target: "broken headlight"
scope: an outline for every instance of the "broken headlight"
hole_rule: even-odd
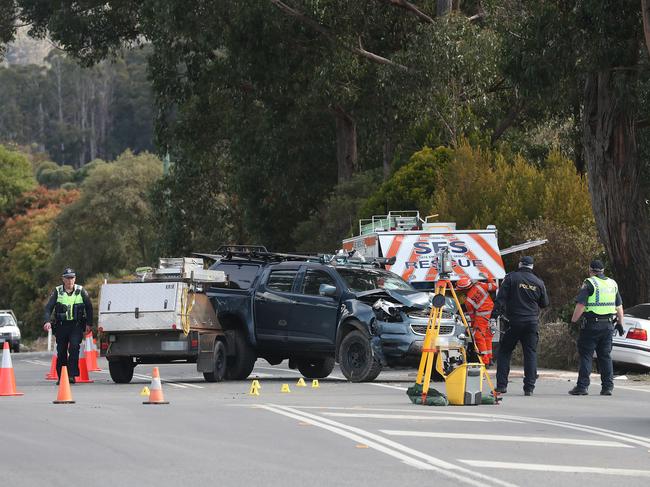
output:
[[[377,319],[386,322],[402,322],[401,310],[403,306],[391,302],[384,299],[378,299],[372,306],[374,312],[377,317]]]

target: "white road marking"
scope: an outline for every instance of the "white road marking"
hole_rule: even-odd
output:
[[[50,366],[51,364],[37,360],[25,359],[27,360],[22,360],[22,362],[25,362],[37,365],[45,365]]]
[[[437,415],[448,415],[491,418],[497,420],[509,420],[526,423],[543,424],[560,428],[575,430],[584,433],[589,433],[610,438],[650,449],[650,438],[625,433],[617,431],[600,428],[582,424],[539,418],[501,414],[476,413],[466,412],[453,412],[445,410],[429,410],[425,408],[418,408],[418,414],[428,414],[435,417]],[[302,409],[339,410],[362,411],[399,412],[414,412],[414,408],[368,408],[360,406],[350,407],[296,406]]]
[[[650,388],[645,388],[628,386],[624,386],[616,385],[615,390],[619,389],[637,391],[643,392],[650,393]]]
[[[582,439],[545,437],[502,435],[448,433],[440,432],[412,431],[396,430],[379,430],[383,433],[392,436],[417,437],[434,438],[461,439],[483,441],[493,441],[525,443],[563,444],[567,445],[588,446],[622,448],[634,448],[619,442],[611,441],[586,440]]]
[[[400,390],[405,392],[408,388],[407,387],[390,385],[388,384],[376,383],[372,382],[366,384],[378,387],[382,387]]]
[[[267,410],[303,421],[365,444],[372,448],[399,459],[408,464],[419,468],[436,471],[440,474],[451,478],[461,483],[481,487],[493,485],[499,485],[505,487],[515,487],[514,484],[499,480],[472,470],[467,469],[426,454],[359,428],[353,427],[289,407],[274,405],[260,405],[259,407]]]
[[[650,471],[646,470],[626,469],[564,465],[534,464],[524,463],[502,462],[483,461],[475,460],[459,459],[458,461],[474,467],[515,470],[540,471],[547,472],[598,474],[635,477],[650,477]]]
[[[298,375],[303,376],[300,372],[296,370],[285,368],[277,367],[255,366],[254,371],[258,369],[274,371],[275,372],[287,372]],[[343,377],[333,375],[329,375],[326,379],[332,379],[344,381],[348,380]],[[270,375],[273,377],[273,374]]]
[[[162,380],[161,378],[161,382],[165,383],[178,388],[186,388],[187,385],[171,382],[167,380]],[[137,378],[149,380],[149,381],[153,379],[151,378],[153,377],[139,374],[134,374],[133,376]]]
[[[457,417],[458,416],[409,415],[365,413],[343,413],[325,412],[323,415],[337,417],[360,418],[385,419],[396,419],[419,420],[446,421],[473,422],[503,422],[500,420],[485,418]],[[512,422],[509,420],[505,420],[505,422]]]

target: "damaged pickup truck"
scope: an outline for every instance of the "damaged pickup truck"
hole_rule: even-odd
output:
[[[328,377],[337,361],[344,376],[352,382],[373,381],[385,366],[418,365],[430,309],[430,295],[415,290],[397,275],[385,270],[366,265],[321,263],[308,260],[273,258],[274,254],[263,252],[233,252],[218,260],[210,269],[224,271],[229,277],[230,287],[209,289],[207,295],[212,300],[221,324],[234,339],[235,350],[229,361],[230,378],[243,379],[249,375],[257,358],[264,358],[273,366],[289,359],[289,367],[296,368],[307,378]],[[450,342],[457,344],[464,339],[463,330],[450,299],[443,315],[439,343]]]

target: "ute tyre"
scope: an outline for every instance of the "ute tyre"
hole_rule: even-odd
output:
[[[253,370],[255,362],[257,358],[254,350],[248,341],[244,333],[240,330],[235,330],[232,346],[234,347],[234,356],[228,357],[225,377],[229,380],[242,380],[247,378]]]
[[[207,382],[220,382],[224,380],[227,369],[227,363],[226,348],[223,342],[219,341],[216,341],[214,351],[214,370],[211,372],[203,372],[204,377]]]
[[[134,365],[132,359],[129,357],[121,357],[116,360],[111,360],[108,362],[110,375],[112,379],[115,383],[122,384],[128,383],[132,380],[134,371]]]
[[[321,379],[327,377],[333,370],[335,363],[334,357],[324,357],[326,358],[310,359],[301,359],[297,364],[297,368],[306,379]]]
[[[372,381],[378,376],[382,369],[381,363],[373,356],[370,341],[367,335],[358,330],[354,330],[344,337],[340,345],[339,354],[339,360],[342,373],[350,382],[368,382]]]
[[[15,353],[19,353],[20,351],[20,342],[16,342],[13,346],[13,352]]]

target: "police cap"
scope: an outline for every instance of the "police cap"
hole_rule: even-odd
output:
[[[601,272],[604,271],[604,266],[601,260],[600,260],[595,259],[591,261],[590,266],[590,270],[597,272]]]
[[[62,277],[76,277],[76,273],[75,272],[72,268],[67,267],[63,270]]]
[[[526,267],[533,268],[534,261],[532,256],[522,256],[519,262],[519,266],[522,267]]]

